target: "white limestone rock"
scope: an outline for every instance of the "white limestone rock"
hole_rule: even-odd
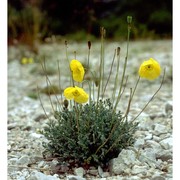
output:
[[[77,168],[76,167],[74,171],[75,175],[82,177],[84,176],[85,172],[83,168],[81,167]]]
[[[127,150],[123,149],[120,153],[118,157],[113,159],[112,160],[110,164],[110,172],[114,174],[121,174],[128,168],[137,163],[138,163],[138,161],[136,157],[137,156],[135,152],[132,150]]]
[[[58,180],[60,179],[55,176],[47,175],[46,175],[40,172],[34,171],[30,174],[30,177],[26,179],[29,180]]]

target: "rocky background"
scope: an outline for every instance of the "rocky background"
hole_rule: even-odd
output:
[[[145,60],[151,57],[157,60],[161,64],[162,70],[166,67],[166,74],[164,83],[161,89],[155,98],[146,109],[137,119],[139,126],[135,135],[136,139],[134,146],[123,150],[117,158],[113,159],[110,163],[108,172],[99,168],[91,167],[88,171],[81,167],[73,168],[67,165],[58,165],[57,159],[44,159],[42,143],[46,141],[44,137],[38,133],[38,129],[43,129],[48,121],[45,115],[39,99],[36,92],[37,85],[40,89],[46,87],[46,80],[40,65],[38,61],[45,57],[47,65],[47,70],[52,84],[59,85],[58,70],[57,60],[60,60],[60,66],[61,76],[60,80],[62,89],[69,86],[68,74],[66,56],[66,49],[63,43],[49,43],[39,46],[38,55],[34,56],[30,51],[24,47],[19,47],[11,46],[8,50],[8,131],[8,179],[26,180],[55,180],[59,179],[80,180],[87,179],[116,180],[137,180],[141,179],[148,180],[173,180],[172,173],[172,108],[172,40],[161,40],[157,41],[140,41],[130,42],[128,63],[127,68],[127,74],[129,78],[124,96],[118,108],[124,110],[127,105],[129,92],[128,88],[133,87],[138,77],[138,69],[140,64]],[[162,78],[162,76],[156,80],[150,81],[141,79],[132,104],[129,119],[135,117],[159,86]],[[107,75],[109,71],[115,48],[121,46],[121,63],[123,63],[126,52],[126,42],[106,42],[105,47],[105,64]],[[70,42],[68,45],[68,58],[73,60],[76,50],[76,58],[80,61],[84,63],[87,59],[88,46],[84,43],[76,43]],[[90,58],[90,64],[92,69],[96,70],[99,63],[100,51],[100,43],[92,43]],[[44,107],[49,117],[52,117],[52,109],[51,104],[47,95],[41,91],[40,95]],[[23,56],[34,58],[35,62],[32,64],[21,65],[20,61]],[[109,84],[106,93],[107,98],[111,94],[112,84]],[[51,97],[54,105],[58,102],[53,94]],[[58,95],[59,100],[62,96]]]

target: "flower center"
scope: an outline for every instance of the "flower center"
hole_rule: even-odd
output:
[[[150,71],[153,70],[153,65],[146,65],[145,69],[146,67],[146,70]]]
[[[76,68],[74,72],[78,74],[82,73],[81,72],[79,68]]]
[[[77,91],[79,90],[76,90],[72,92],[73,96],[77,97],[78,96],[81,94]]]

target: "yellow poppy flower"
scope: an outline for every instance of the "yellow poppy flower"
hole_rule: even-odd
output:
[[[28,58],[24,57],[21,59],[21,63],[23,64],[27,64],[28,62]]]
[[[34,59],[33,58],[29,58],[28,61],[28,63],[32,64],[33,62],[34,64]]]
[[[23,57],[21,60],[21,64],[30,64],[34,63],[34,59],[33,58],[29,58]]]
[[[70,69],[71,69],[74,81],[81,82],[82,82],[82,81],[84,77],[85,72],[83,67],[81,63],[77,60],[73,59],[70,63]]]
[[[76,86],[74,87],[69,87],[64,90],[64,96],[68,99],[74,99],[75,102],[80,103],[86,103],[88,100],[89,96],[83,89]]]
[[[161,72],[161,68],[158,62],[152,58],[151,58],[148,60],[143,62],[140,67],[139,70],[139,76],[143,78],[145,78],[149,80],[153,80],[159,77]]]

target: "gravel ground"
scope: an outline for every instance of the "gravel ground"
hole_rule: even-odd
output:
[[[113,159],[110,168],[112,172],[102,172],[102,168],[94,169],[92,167],[91,171],[86,172],[81,168],[74,169],[74,173],[68,174],[66,170],[60,174],[56,174],[53,170],[57,163],[56,159],[45,161],[42,155],[43,150],[42,143],[45,139],[42,135],[38,134],[38,129],[42,129],[48,121],[45,116],[39,100],[32,98],[37,86],[41,87],[45,87],[46,83],[44,76],[40,73],[42,72],[40,65],[36,62],[39,57],[45,56],[50,71],[55,73],[49,77],[52,83],[58,84],[58,73],[56,60],[60,60],[61,76],[62,89],[69,85],[66,77],[68,71],[65,67],[65,63],[66,55],[64,45],[55,43],[42,45],[39,48],[39,54],[35,58],[35,63],[24,65],[20,63],[21,56],[33,56],[25,47],[9,47],[8,78],[8,171],[8,179],[28,180],[65,179],[93,179],[126,180],[141,179],[164,180],[168,180],[172,179],[172,90],[172,40],[161,40],[157,41],[139,41],[130,43],[127,73],[130,77],[127,86],[132,88],[137,78],[137,71],[141,62],[151,57],[155,59],[160,63],[162,68],[166,67],[166,74],[164,83],[160,91],[148,107],[137,120],[140,122],[139,127],[135,135],[137,140],[132,148],[122,151],[117,158]],[[160,78],[152,82],[143,79],[141,80],[134,98],[130,113],[130,118],[132,118],[141,110],[143,106],[156,90],[159,86],[160,82]],[[117,46],[121,46],[121,61],[123,62],[126,51],[126,43],[108,42],[105,46],[105,66],[109,68],[113,56],[114,50]],[[83,43],[70,43],[68,46],[68,55],[69,59],[74,58],[74,51],[76,51],[76,56],[78,60],[83,61],[87,60],[87,45]],[[90,63],[92,67],[96,70],[99,60],[100,44],[94,43],[91,50]],[[47,95],[41,94],[42,101],[48,115],[52,117],[52,109]],[[121,110],[127,106],[128,90],[118,108]],[[112,85],[110,84],[106,94],[107,98],[111,93]],[[56,98],[52,96],[53,103],[56,103]],[[107,72],[110,70],[107,68]]]

